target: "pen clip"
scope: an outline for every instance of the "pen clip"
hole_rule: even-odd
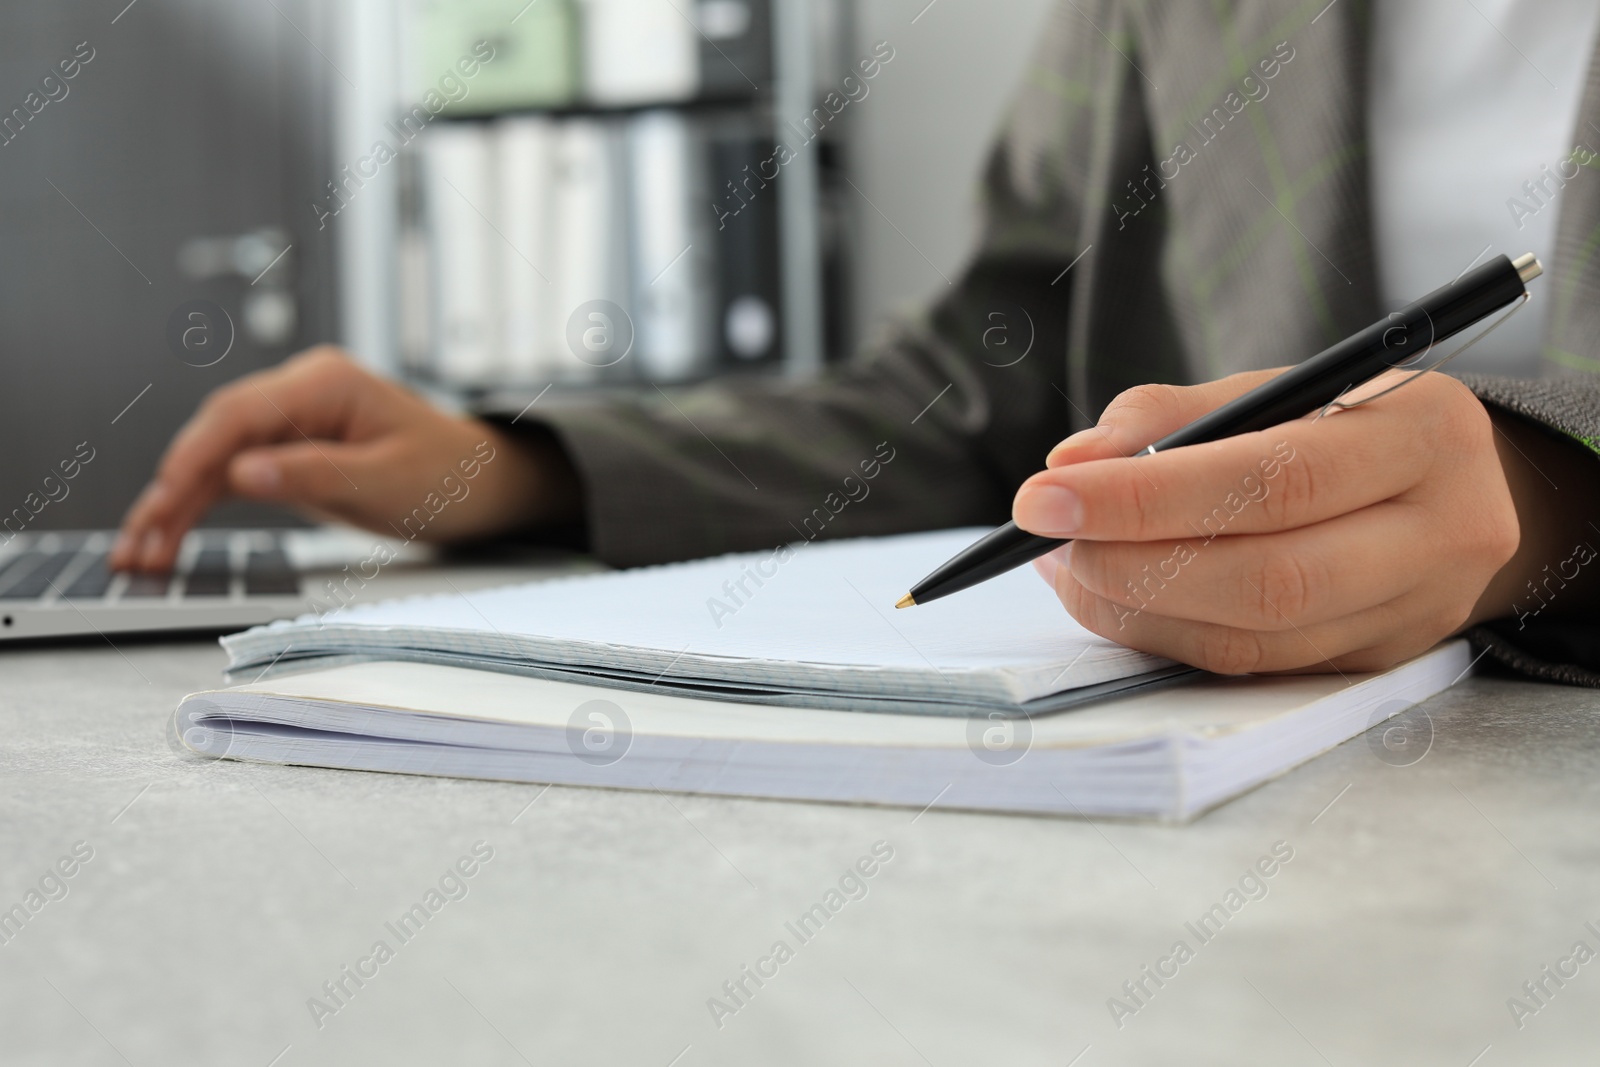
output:
[[[1374,400],[1394,392],[1424,374],[1438,369],[1458,356],[1498,328],[1531,299],[1531,293],[1524,291],[1520,298],[1503,314],[1490,325],[1460,347],[1429,365],[1409,372],[1399,381],[1372,395],[1348,404],[1339,398],[1358,386],[1350,386],[1320,410],[1313,421],[1319,420],[1335,410],[1350,410],[1367,404]],[[1433,347],[1432,342],[1415,358],[1421,360]]]

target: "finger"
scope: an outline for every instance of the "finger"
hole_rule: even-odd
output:
[[[170,502],[164,499],[168,491],[160,483],[153,481],[145,486],[126,514],[119,534],[108,556],[108,565],[114,569],[141,569],[147,554],[156,565],[154,569],[169,569],[178,549],[174,544],[169,552],[164,542],[164,531],[152,525],[152,516],[170,509]]]
[[[1124,391],[1109,404],[1094,427],[1073,434],[1052,449],[1046,460],[1046,467],[1050,468],[1097,459],[1125,458],[1282,372],[1285,367],[1241,373],[1193,386],[1147,385]]]
[[[176,498],[168,485],[156,480],[148,484],[129,510],[108,560],[113,568],[164,572],[171,569],[181,548],[184,535],[199,519],[221,493],[215,482],[195,488],[184,498]]]
[[[1417,507],[1386,502],[1324,522],[1281,533],[1172,542],[1077,542],[1069,564],[1071,576],[1090,593],[1123,607],[1165,617],[1259,631],[1281,631],[1329,622],[1409,594],[1424,582],[1439,548],[1428,535]]]
[[[1163,617],[1149,612],[1131,612],[1086,590],[1063,567],[1058,573],[1057,593],[1070,614],[1085,628],[1124,645],[1221,674],[1381,670],[1426,650],[1451,631],[1426,624],[1426,612],[1409,597],[1379,605],[1340,619],[1287,630],[1267,632]]]
[[[211,395],[175,438],[160,465],[158,478],[180,496],[187,487],[221,475],[236,454],[250,446],[284,441],[343,438],[350,423],[355,391],[366,376],[343,357],[316,352],[290,361],[281,368],[249,376]]]
[[[286,504],[318,520],[335,519],[381,533],[432,541],[447,540],[470,534],[489,494],[475,491],[473,479],[483,475],[483,467],[464,468],[461,461],[477,456],[486,464],[497,452],[483,453],[482,431],[464,424],[453,434],[436,434],[423,442],[391,436],[370,442],[301,442],[250,449],[236,457],[228,471],[230,488],[243,497]],[[511,492],[518,492],[527,480],[513,478]],[[475,488],[487,487],[487,479]]]
[[[227,471],[227,483],[232,492],[247,498],[316,509],[335,514],[350,511],[370,472],[382,467],[381,454],[386,450],[376,445],[301,441],[293,443],[248,449],[233,457]]]
[[[113,566],[163,570],[171,567],[185,532],[228,490],[227,467],[237,453],[251,446],[310,436],[340,436],[350,421],[356,390],[364,374],[332,350],[317,349],[292,359],[281,367],[250,375],[212,394],[170,443],[152,483],[129,510],[111,560]]]
[[[213,477],[199,482],[191,482],[181,496],[159,478],[148,484],[124,517],[122,528],[107,561],[112,568],[165,572],[173,566],[184,535],[222,494],[221,477]]]
[[[1395,497],[1418,484],[1436,461],[1436,417],[1425,409],[1397,405],[1391,408],[1361,408],[1324,420],[1300,420],[1270,429],[1128,460],[1088,461],[1039,473],[1023,484],[1014,500],[1013,517],[1024,530],[1045,536],[1114,541],[1140,541],[1260,533],[1309,525]]]

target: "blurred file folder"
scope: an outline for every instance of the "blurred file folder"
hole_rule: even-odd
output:
[[[564,121],[559,134],[554,189],[554,206],[558,276],[554,279],[559,300],[552,324],[561,355],[559,378],[590,381],[628,358],[631,343],[613,344],[619,324],[606,311],[584,307],[602,299],[627,309],[630,301],[624,170],[625,147],[620,127],[615,121],[587,118]],[[593,324],[600,324],[603,336],[588,332]]]
[[[775,365],[783,360],[777,179],[770,109],[774,28],[770,0],[405,0],[410,15],[408,64],[419,100],[414,166],[408,163],[400,266],[402,350],[406,365],[425,381],[473,393],[626,381],[685,381],[726,369]],[[444,77],[453,78],[443,111],[430,123]],[[459,61],[492,52],[469,76]]]
[[[501,335],[502,353],[507,377],[514,381],[533,381],[551,378],[559,364],[556,278],[560,261],[555,249],[551,194],[558,128],[554,121],[545,116],[516,116],[500,120],[496,125],[497,214],[503,240],[499,242]]]
[[[586,0],[584,7],[584,94],[591,103],[606,105],[633,105],[692,100],[699,88],[699,57],[700,35],[692,19],[693,6],[686,0]]]
[[[700,95],[705,98],[734,99],[757,94],[770,84],[772,76],[770,7],[768,3],[749,0],[702,0],[695,9],[700,37]]]
[[[678,111],[660,110],[642,113],[629,121],[628,133],[634,254],[632,258],[638,357],[641,372],[651,380],[668,381],[693,377],[708,368],[712,355],[710,279],[704,265],[709,258],[706,206],[701,203],[706,185],[704,145],[689,117]]]
[[[736,135],[717,139],[711,148],[712,188],[716,200],[714,233],[718,266],[715,316],[718,362],[726,368],[774,363],[781,360],[779,301],[778,217],[776,189],[761,177],[762,165],[772,163],[771,145],[751,136]]]
[[[488,126],[477,123],[450,123],[433,126],[421,140],[424,147],[424,180],[433,253],[432,276],[437,333],[435,352],[439,377],[465,384],[480,384],[494,381],[501,373],[495,293],[500,239],[491,223],[494,202],[491,159],[493,146]]]
[[[441,78],[456,70],[461,57],[474,55],[480,41],[493,48],[493,55],[466,84],[466,93],[460,100],[447,100],[443,113],[455,115],[484,115],[510,109],[563,106],[574,102],[579,90],[578,18],[573,0],[417,0],[411,42],[412,83],[417,97],[437,90]]]

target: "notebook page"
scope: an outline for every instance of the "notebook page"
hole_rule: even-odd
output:
[[[1126,649],[1080,628],[1031,568],[1023,568],[933,604],[897,611],[893,604],[915,581],[983,534],[982,530],[964,529],[890,537],[809,543],[705,560],[458,594],[412,598],[347,609],[320,626],[314,615],[224,639],[236,663],[265,662],[291,642],[300,655],[319,642],[357,648],[365,628],[368,642],[391,640],[467,652],[525,639],[518,647],[571,662],[593,658],[636,669],[672,669],[676,676],[702,676],[773,685],[832,684],[842,676],[852,685],[899,684],[924,677],[958,690],[1001,690],[1018,702],[1083,685],[1144,673],[1168,662]]]
[[[563,729],[569,727],[573,710],[601,695],[588,686],[415,663],[365,663],[348,665],[237,686],[210,696],[259,695],[288,698],[316,706],[328,703],[416,712],[431,716]],[[1379,674],[1208,678],[1181,687],[1115,697],[1065,715],[1040,715],[1030,723],[1031,744],[1038,747],[1097,746],[1180,733],[1201,737],[1237,732],[1285,716]],[[969,730],[965,718],[789,708],[695,699],[658,692],[603,694],[627,714],[630,732],[638,735],[719,738],[802,743],[967,747]],[[460,744],[442,723],[434,740]],[[330,728],[310,711],[308,723],[318,729]]]

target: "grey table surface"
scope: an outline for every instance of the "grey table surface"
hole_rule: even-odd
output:
[[[1406,746],[1388,748],[1361,737],[1184,826],[882,809],[521,785],[205,761],[174,748],[167,725],[184,693],[217,685],[224,656],[211,640],[171,640],[0,649],[0,911],[38,906],[0,945],[0,1064],[272,1065],[347,1064],[1080,1064],[1418,1064],[1454,1067],[1595,1062],[1600,997],[1600,857],[1600,692],[1473,677],[1413,712]],[[803,942],[790,927],[875,846],[887,859]],[[443,881],[442,906],[403,942],[393,924]],[[1227,894],[1273,847],[1293,857],[1230,901]],[[1238,907],[1204,942],[1191,927],[1217,903]],[[468,877],[444,877],[474,850],[493,855]],[[1157,987],[1144,966],[1169,973]],[[1136,1001],[1123,986],[1144,979]]]

